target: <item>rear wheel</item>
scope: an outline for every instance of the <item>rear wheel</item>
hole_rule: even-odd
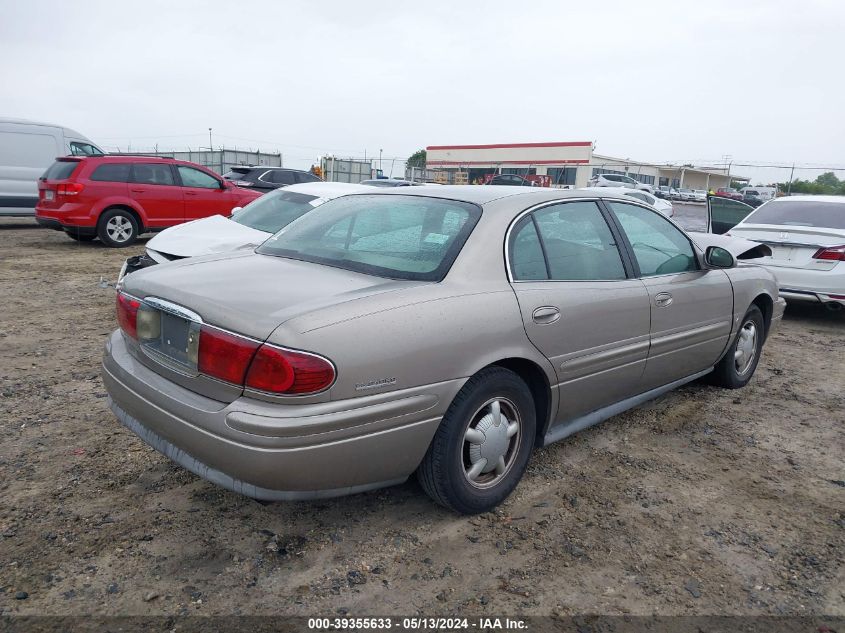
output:
[[[98,224],[98,236],[102,242],[111,247],[124,247],[129,246],[136,241],[139,233],[139,228],[138,223],[133,214],[126,209],[118,208],[106,210],[100,217]]]
[[[530,390],[523,380],[512,371],[499,367],[492,367],[481,371],[470,379],[457,395],[445,415],[417,473],[419,481],[429,496],[438,503],[462,514],[474,514],[490,510],[503,501],[514,489],[524,473],[534,443],[536,422],[534,404]]]
[[[719,386],[732,389],[743,387],[749,382],[755,371],[760,358],[765,337],[765,325],[762,313],[756,305],[752,305],[748,310],[742,320],[741,325],[736,337],[723,358],[718,364],[711,375],[711,382]]]

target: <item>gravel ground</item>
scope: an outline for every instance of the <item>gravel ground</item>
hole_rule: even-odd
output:
[[[789,308],[781,330],[770,339],[755,377],[746,389],[730,392],[695,383],[556,445],[537,451],[519,488],[498,511],[471,518],[456,516],[432,504],[414,481],[386,490],[329,501],[264,505],[210,485],[164,459],[119,425],[108,410],[99,372],[102,344],[114,326],[113,291],[97,282],[114,278],[122,259],[143,249],[111,250],[97,244],[77,244],[60,233],[36,228],[31,221],[0,220],[0,431],[0,614],[416,614],[744,614],[845,615],[845,431],[845,318],[816,308]],[[678,218],[701,223],[701,207],[683,208]]]

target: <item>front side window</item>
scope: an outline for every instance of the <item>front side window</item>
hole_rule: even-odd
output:
[[[136,183],[152,185],[174,185],[175,183],[171,169],[169,164],[137,163],[132,165],[132,181]]]
[[[352,195],[331,200],[283,229],[258,248],[258,253],[318,263],[388,278],[414,280],[439,281],[445,276],[481,215],[480,207],[464,202],[406,195]]]
[[[690,241],[680,230],[658,213],[638,206],[608,200],[607,202],[619,221],[632,247],[642,276],[651,276],[678,273],[697,270],[698,268],[693,248]]]
[[[276,184],[285,185],[292,185],[295,181],[295,177],[293,172],[285,170],[273,170],[261,178],[263,179]]]
[[[512,234],[511,257],[514,280],[545,279],[564,281],[597,280],[617,280],[626,278],[624,267],[613,236],[597,205],[593,202],[571,202],[544,207],[530,215],[531,223],[523,219]]]
[[[322,200],[316,196],[292,192],[280,188],[253,201],[233,216],[232,220],[240,224],[269,233],[275,233],[320,204]]]
[[[212,189],[216,189],[220,188],[220,182],[212,176],[200,170],[190,167],[182,165],[178,165],[177,167],[183,186],[187,187],[191,187]]]
[[[77,156],[100,156],[104,154],[101,150],[92,144],[74,141],[69,143],[71,154]]]

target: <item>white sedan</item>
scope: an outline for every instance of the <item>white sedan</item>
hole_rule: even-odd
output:
[[[841,310],[845,305],[845,196],[806,195],[778,198],[765,203],[753,211],[739,223],[729,229],[730,235],[766,244],[772,249],[771,256],[758,259],[754,263],[767,267],[777,277],[781,297],[789,301],[806,301],[823,304],[830,310]],[[728,217],[726,225],[720,215],[730,216],[729,209],[722,211],[714,205],[711,197],[711,228],[721,222],[727,228],[732,223]]]
[[[615,187],[614,191],[624,196],[630,197],[644,202],[652,207],[666,217],[674,217],[674,209],[672,203],[667,200],[659,198],[652,194],[642,190],[635,190],[623,187]]]
[[[277,189],[258,198],[243,208],[236,207],[228,218],[221,215],[212,216],[171,227],[157,234],[147,242],[145,255],[127,258],[119,275],[118,285],[125,275],[145,267],[188,257],[233,251],[243,248],[254,248],[287,225],[314,208],[334,198],[353,193],[372,192],[371,188],[363,185],[331,182],[313,182],[293,185]]]

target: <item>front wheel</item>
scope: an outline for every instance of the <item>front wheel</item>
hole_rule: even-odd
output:
[[[741,325],[736,337],[723,358],[716,366],[711,376],[712,383],[726,388],[735,389],[743,387],[750,381],[759,362],[765,337],[765,326],[763,316],[760,310],[756,305],[752,305],[748,310],[742,320]]]
[[[517,485],[525,470],[534,444],[536,423],[533,398],[527,384],[514,372],[500,367],[490,367],[473,376],[458,393],[445,415],[417,472],[418,479],[426,492],[435,502],[463,514],[474,514],[491,510],[505,499]]]
[[[105,211],[101,216],[98,223],[98,235],[101,241],[108,246],[118,248],[130,246],[136,241],[139,233],[139,227],[137,221],[132,213],[124,209],[118,208]]]

